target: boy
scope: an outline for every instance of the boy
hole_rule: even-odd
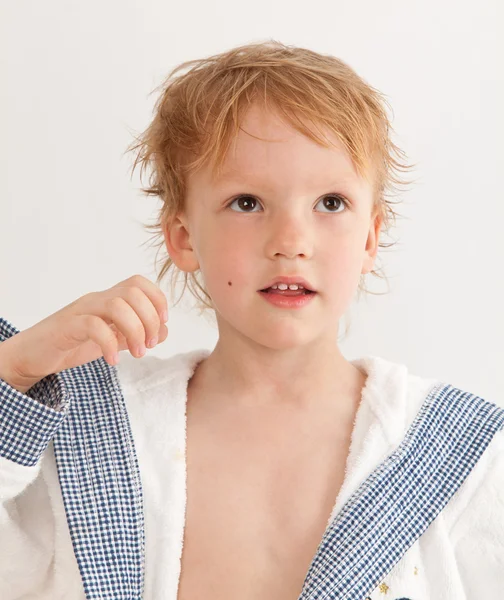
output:
[[[174,266],[203,292],[203,306],[215,311],[220,335],[213,352],[199,350],[166,359],[114,360],[115,351],[128,349],[136,359],[167,336],[164,294],[145,278],[133,277],[101,292],[91,292],[22,333],[4,321],[0,349],[0,381],[4,414],[1,439],[4,510],[1,517],[6,545],[16,550],[16,561],[9,561],[1,597],[12,598],[33,593],[79,597],[204,599],[241,598],[282,599],[392,597],[469,598],[475,589],[495,594],[502,584],[502,519],[492,515],[497,538],[487,541],[482,523],[490,515],[478,511],[478,528],[469,501],[478,489],[486,506],[503,498],[503,410],[440,381],[412,376],[404,367],[373,356],[348,362],[337,346],[339,324],[363,275],[373,271],[381,229],[393,213],[384,192],[394,182],[395,148],[388,137],[389,125],[377,94],[340,60],[276,44],[241,47],[202,62],[186,75],[170,80],[159,101],[155,118],[136,146],[143,167],[152,166],[151,186],[145,192],[159,195],[163,203],[158,226],[168,253],[158,281]],[[470,554],[474,542],[493,555],[483,566]],[[33,566],[32,577],[22,577],[22,557]],[[76,562],[67,556],[71,536]],[[69,536],[53,533],[67,524]],[[443,509],[458,487],[462,493]],[[18,533],[17,526],[30,532],[28,539]],[[42,532],[41,512],[50,528]],[[474,579],[485,568],[485,582]]]

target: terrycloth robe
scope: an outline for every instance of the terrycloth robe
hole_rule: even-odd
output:
[[[150,355],[138,360],[123,352],[118,366],[112,368],[103,358],[43,379],[23,395],[0,378],[0,594],[1,600],[110,599],[176,600],[180,574],[186,503],[186,416],[187,384],[198,363],[211,353],[209,349],[199,349],[162,359]],[[501,597],[504,587],[504,429],[497,423],[484,436],[474,437],[481,451],[463,482],[439,514],[394,564],[390,547],[371,557],[393,563],[376,582],[362,582],[360,597],[351,591],[332,592],[317,583],[317,565],[323,565],[327,585],[328,539],[322,540],[299,598],[361,598],[397,600],[476,600]],[[375,356],[366,356],[350,361],[368,375],[354,425],[344,481],[328,521],[328,528],[352,514],[378,475],[391,481],[390,457],[403,457],[401,449],[409,437],[408,429],[417,421],[434,391],[454,389],[440,380],[423,378],[409,373],[406,366]],[[503,418],[497,406],[458,389],[459,397],[471,397],[488,422]],[[379,543],[399,534],[385,518],[369,530]],[[459,410],[453,398],[436,409],[445,419]],[[0,317],[0,342],[19,331]],[[344,562],[352,553],[343,534],[338,547]],[[402,525],[403,534],[419,526],[414,512]],[[414,456],[433,438],[423,431],[420,445],[415,441]],[[439,482],[448,481],[457,460]],[[407,485],[410,467],[402,475],[401,485]],[[421,487],[417,473],[414,487],[419,492]],[[472,430],[482,431],[482,418]],[[389,486],[393,492],[401,487],[396,483]]]

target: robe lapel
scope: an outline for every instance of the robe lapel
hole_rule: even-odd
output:
[[[353,494],[328,526],[307,574],[299,600],[333,599],[344,600],[361,600],[369,594],[427,528],[462,484],[496,433],[504,427],[504,409],[445,383],[440,383],[431,390],[414,421],[397,449],[381,463]]]
[[[504,429],[504,409],[445,383],[433,387],[401,443],[363,482],[328,525],[306,577],[299,600],[331,599],[362,600],[393,567],[436,517],[463,483],[497,432]],[[56,375],[63,380],[70,402],[68,413],[54,437],[54,451],[70,534],[87,599],[142,600],[144,586],[145,546],[143,500],[140,472],[127,411],[116,370],[102,358]],[[2,319],[0,324],[9,336],[19,331]]]
[[[129,421],[116,370],[101,358],[60,374],[71,397],[69,413],[54,438],[54,451],[67,519],[74,550],[87,599],[138,600],[142,598],[144,582],[144,561],[145,547],[143,501],[140,474]]]

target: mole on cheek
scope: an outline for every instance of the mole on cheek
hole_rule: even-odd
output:
[[[228,285],[231,286],[232,285],[231,281],[228,281]]]

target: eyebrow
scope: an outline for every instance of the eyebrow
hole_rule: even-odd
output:
[[[273,194],[273,188],[261,181],[254,181],[246,182],[240,179],[228,179],[224,181],[217,182],[216,186],[221,187],[221,193],[226,194],[233,193],[246,192],[248,189],[250,193],[268,194]],[[362,192],[358,182],[346,179],[342,179],[335,182],[330,182],[323,186],[317,184],[314,186],[318,194],[340,193],[349,199],[357,200]]]
[[[227,171],[227,172],[222,173],[218,178],[214,176],[213,181],[216,183],[228,183],[226,182],[235,183],[241,182],[243,181],[241,177],[240,178],[240,173]]]
[[[239,173],[226,172],[217,179],[214,179],[214,183],[219,184],[233,184],[248,185],[259,188],[264,187],[264,182],[261,180],[255,180],[247,181],[240,176]],[[330,188],[335,188],[340,186],[344,186],[350,188],[358,183],[354,176],[347,174],[339,179],[328,183],[325,187]]]

